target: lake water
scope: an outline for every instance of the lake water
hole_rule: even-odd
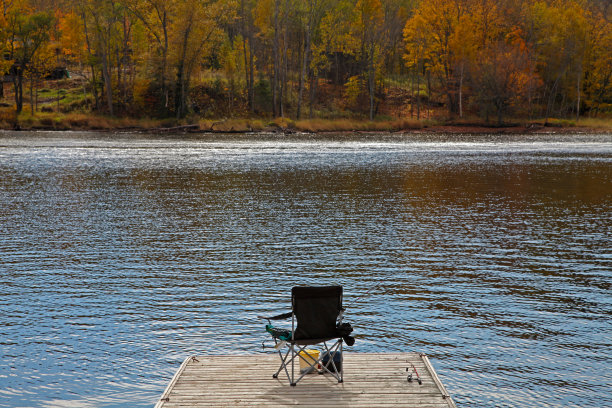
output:
[[[1,133],[0,142],[0,407],[152,407],[184,358],[190,354],[261,353],[265,324],[255,316],[287,311],[291,286],[307,284],[343,284],[347,318],[355,327],[357,340],[352,350],[359,352],[425,351],[458,405],[464,407],[612,407],[612,135],[574,135],[486,136],[456,135],[282,136],[268,135],[151,137],[127,134],[65,133]],[[381,287],[358,300],[360,295],[382,282]]]

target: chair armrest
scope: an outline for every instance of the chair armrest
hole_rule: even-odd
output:
[[[293,312],[289,312],[287,313],[286,313],[271,317],[262,316],[258,316],[258,318],[260,318],[268,320],[278,320],[287,319],[291,317],[292,317]]]

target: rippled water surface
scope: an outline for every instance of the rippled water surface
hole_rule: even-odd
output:
[[[0,407],[146,407],[154,404],[184,357],[196,353],[260,353],[265,334],[257,315],[286,311],[293,284],[343,284],[346,305],[381,281],[383,286],[351,304],[346,317],[357,329],[356,352],[420,351],[427,353],[459,407],[611,407],[612,362],[612,136],[599,135],[549,136],[394,136],[331,137],[252,135],[188,138],[93,134],[3,133],[0,138]]]

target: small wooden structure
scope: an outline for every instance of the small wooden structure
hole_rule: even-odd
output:
[[[265,406],[270,407],[304,406],[313,407],[397,407],[430,408],[455,408],[455,404],[438,377],[426,355],[417,353],[354,353],[346,352],[344,358],[344,383],[339,383],[329,375],[309,374],[296,387],[291,387],[286,377],[279,373],[279,379],[273,379],[272,375],[278,368],[280,361],[278,355],[272,354],[217,356],[194,356],[186,359],[172,379],[158,402],[155,408],[240,407]],[[415,369],[422,382],[418,382]],[[412,381],[408,381],[408,377],[412,372]]]

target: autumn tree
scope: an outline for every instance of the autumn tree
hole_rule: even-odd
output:
[[[356,31],[360,39],[360,56],[364,67],[369,99],[369,117],[371,121],[374,116],[376,84],[376,71],[379,61],[381,53],[382,26],[383,26],[384,17],[381,0],[358,0],[356,7],[357,12]]]
[[[383,47],[382,54],[384,59],[385,71],[391,74],[395,74],[399,77],[400,75],[405,74],[403,59],[403,30],[416,1],[410,0],[381,0],[384,17],[384,21],[381,45]]]
[[[189,112],[187,103],[191,77],[198,64],[211,49],[214,43],[220,41],[222,33],[219,27],[219,22],[233,16],[235,12],[235,4],[227,1],[215,1],[206,3],[196,0],[189,0],[179,4],[172,39],[174,46],[171,55],[174,65],[175,75],[175,102],[174,106],[176,118],[182,118]]]
[[[584,67],[583,83],[582,86],[584,90],[584,104],[591,114],[597,114],[601,112],[608,112],[612,111],[612,3],[607,2],[607,6],[603,3],[596,3],[588,16],[589,20],[589,41],[587,46]],[[577,118],[580,112],[576,111]]]
[[[407,22],[404,32],[407,48],[413,43],[421,43],[427,45],[422,54],[427,54],[427,68],[436,78],[442,93],[446,95],[448,109],[450,114],[458,113],[458,87],[456,63],[456,51],[452,46],[454,37],[460,21],[466,9],[465,2],[458,0],[433,0],[422,2],[413,15]],[[426,35],[426,43],[417,37]]]
[[[14,61],[11,59],[6,57],[11,55],[11,40],[10,24],[12,20],[12,14],[11,12],[14,1],[10,0],[2,0],[0,3],[0,51],[5,58],[0,58],[0,69],[3,75],[9,71]],[[0,97],[4,97],[4,82],[0,86]]]
[[[242,45],[242,54],[244,61],[245,84],[247,91],[247,101],[250,112],[254,112],[255,104],[255,93],[254,89],[255,71],[255,44],[256,30],[254,20],[254,14],[255,0],[239,0],[238,13]]]
[[[107,112],[112,116],[115,112],[115,100],[112,73],[117,62],[115,51],[121,34],[121,21],[125,11],[119,2],[112,0],[104,0],[100,1],[88,0],[82,0],[82,17],[84,21],[86,31],[88,46],[90,50],[92,59],[92,64],[99,66],[102,78]]]
[[[298,15],[299,27],[303,34],[303,39],[300,56],[299,80],[296,117],[298,120],[301,117],[303,96],[307,74],[310,78],[310,86],[314,87],[314,77],[315,73],[311,68],[313,42],[317,40],[317,34],[326,9],[329,4],[329,0],[308,0],[298,3]],[[312,97],[310,103],[312,109]]]
[[[268,49],[271,49],[272,56],[262,55],[262,60],[269,61],[263,69],[269,73],[272,89],[272,95],[273,115],[282,117],[285,113],[285,102],[287,87],[287,80],[288,58],[287,54],[289,47],[287,43],[288,35],[288,29],[287,24],[290,8],[290,0],[259,0],[255,9],[255,24],[259,30],[262,41],[266,44]]]
[[[425,29],[427,22],[421,13],[416,14],[407,22],[403,32],[406,46],[404,57],[406,66],[410,69],[411,77],[411,104],[416,100],[416,111],[417,119],[420,119],[421,113],[420,81],[422,75],[431,65],[430,52],[432,51],[431,38],[429,34]],[[416,81],[416,97],[414,89]]]
[[[532,79],[530,73],[529,61],[520,45],[501,41],[493,44],[480,52],[477,60],[472,67],[474,88],[476,89],[476,101],[480,106],[488,122],[490,113],[495,113],[497,117],[497,124],[502,125],[503,117],[513,105],[517,105],[522,101],[528,84]]]
[[[358,39],[355,33],[355,23],[358,18],[355,7],[355,2],[350,0],[337,0],[324,16],[321,22],[319,39],[313,46],[313,54],[311,62],[311,68],[318,74],[331,71],[330,75],[334,84],[340,84],[355,72],[341,72],[340,58],[348,60],[352,58],[356,58],[359,48],[359,44]]]
[[[584,9],[573,0],[548,3],[537,1],[529,6],[525,23],[528,43],[534,51],[538,74],[543,82],[541,97],[543,108],[543,115],[547,118],[555,112],[562,114],[569,109],[577,108],[581,94],[581,84],[584,73],[584,61],[588,36],[587,28],[588,24]]]
[[[33,56],[28,64],[23,77],[29,79],[29,89],[30,113],[35,114],[37,107],[37,99],[39,82],[56,67],[57,49],[49,44],[44,44]],[[34,91],[36,87],[36,98]]]
[[[53,21],[53,17],[45,12],[37,12],[30,14],[28,9],[24,4],[20,7],[16,7],[10,10],[7,14],[7,22],[9,48],[8,59],[13,62],[11,69],[14,87],[16,108],[17,113],[21,112],[23,108],[23,86],[24,76],[27,71],[32,68],[33,62],[44,46],[50,39],[49,34]]]
[[[125,1],[124,5],[135,18],[139,20],[144,27],[150,40],[152,40],[153,46],[146,63],[150,65],[153,72],[153,87],[158,96],[157,101],[158,113],[163,116],[167,115],[171,109],[170,104],[170,85],[169,52],[170,47],[171,33],[174,27],[173,24],[177,18],[178,7],[178,3],[161,0],[141,0],[137,1]]]

